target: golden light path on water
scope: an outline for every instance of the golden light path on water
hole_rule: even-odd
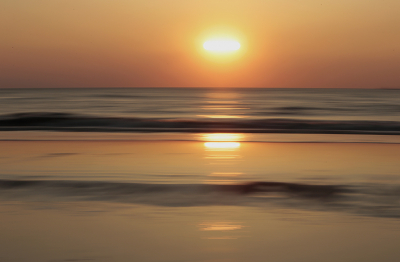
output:
[[[202,118],[215,119],[238,119],[247,118],[246,111],[250,109],[244,104],[240,100],[241,96],[240,92],[229,90],[214,90],[206,94],[205,98],[202,105],[198,108],[203,112],[196,116]]]
[[[239,118],[243,118],[242,116],[238,116],[226,115],[196,115],[199,117],[209,118],[220,119],[224,119]]]
[[[203,182],[207,184],[228,184],[237,183],[243,175],[243,173],[238,171],[237,168],[238,160],[242,158],[240,154],[241,141],[243,140],[244,136],[243,134],[226,133],[214,133],[210,134],[202,134],[200,139],[204,141],[205,154],[204,158],[208,160],[213,169],[212,171]]]
[[[240,147],[240,143],[238,142],[207,142],[203,144],[206,148],[213,149],[235,149]]]
[[[244,134],[226,133],[212,133],[210,134],[202,134],[201,138],[204,142],[205,153],[205,157],[204,157],[213,168],[212,172],[207,177],[203,182],[206,184],[237,184],[244,175],[244,173],[238,171],[237,162],[241,157],[240,151],[241,143],[245,137]],[[233,241],[246,236],[246,232],[242,229],[245,227],[241,221],[221,220],[210,220],[202,222],[198,226],[199,230],[203,236],[201,238],[213,241]]]
[[[211,167],[208,174],[204,177],[202,183],[207,184],[234,184],[241,183],[246,176],[240,166],[242,157],[241,150],[242,142],[245,138],[245,134],[231,133],[209,133],[200,135],[200,140],[203,141],[204,151],[204,159],[207,165]],[[214,91],[207,94],[205,104],[200,108],[205,111],[203,115],[197,117],[217,119],[239,119],[244,117],[243,110],[248,109],[237,100],[241,96],[237,92],[227,91]],[[199,230],[203,236],[202,238],[212,241],[231,241],[241,238],[245,236],[244,227],[243,223],[240,221],[223,220],[211,218],[198,225]]]
[[[217,133],[212,133],[214,134],[204,134],[202,139],[209,142],[204,142],[204,146],[209,149],[236,149],[240,147],[241,145],[239,141],[243,138],[243,135],[241,134],[218,133]]]
[[[225,141],[236,141],[234,142],[240,141],[243,139],[244,135],[242,134],[224,133],[213,133],[209,134],[203,134],[203,140],[208,141],[215,141],[220,142]]]

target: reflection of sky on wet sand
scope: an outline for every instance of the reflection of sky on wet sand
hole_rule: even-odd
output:
[[[0,244],[1,261],[27,261],[31,262],[54,261],[86,261],[107,262],[112,261],[125,262],[138,261],[143,262],[168,261],[236,262],[293,261],[341,261],[346,262],[361,261],[365,262],[388,261],[397,261],[400,254],[398,247],[400,238],[398,221],[380,218],[365,219],[328,213],[308,212],[274,212],[247,207],[222,207],[164,208],[142,205],[123,205],[115,203],[105,203],[91,202],[50,204],[42,202],[29,204],[5,202],[0,206]]]
[[[261,143],[247,142],[247,133],[242,138],[236,141],[226,141],[240,143],[240,148],[207,148],[204,143],[217,141],[164,141],[6,141],[0,141],[0,154],[1,178],[7,178],[11,176],[49,176],[54,178],[88,180],[92,179],[120,181],[166,183],[204,183],[204,180],[223,180],[230,179],[237,182],[252,181],[300,181],[315,179],[340,183],[362,179],[375,182],[385,176],[397,177],[400,172],[400,166],[398,162],[400,155],[399,145],[395,144],[311,143]]]
[[[49,201],[32,204],[4,201],[0,206],[0,261],[79,261],[90,260],[102,262],[113,261],[129,262],[134,261],[192,261],[194,257],[199,261],[261,262],[266,261],[324,261],[328,258],[332,261],[396,261],[400,255],[398,245],[400,238],[398,220],[383,218],[363,218],[331,212],[298,211],[290,209],[266,209],[254,207],[234,206],[161,207],[146,205],[129,205],[117,209],[118,203],[110,202],[108,208],[93,208],[104,204],[95,201],[69,204]],[[382,144],[266,143],[247,143],[246,135],[230,134],[206,134],[201,142],[159,142],[55,141],[51,142],[31,141],[0,141],[0,162],[3,174],[30,175],[36,174],[56,176],[65,174],[62,179],[103,179],[163,182],[208,183],[224,184],[248,181],[250,177],[257,181],[293,181],[303,178],[318,176],[324,179],[343,177],[349,179],[363,175],[366,182],[377,182],[372,176],[383,179],[382,175],[398,176],[400,169],[398,162],[400,151],[399,145]],[[204,143],[208,142],[225,143],[240,143],[238,148],[207,148]]]
[[[198,225],[200,231],[205,231],[204,235],[206,235],[201,238],[203,239],[218,240],[234,240],[244,236],[243,231],[244,226],[240,223],[236,222],[231,222],[225,221],[223,222],[205,222]]]
[[[238,176],[243,175],[243,173],[237,172],[213,172],[208,176],[224,177],[234,177]]]
[[[201,139],[204,143],[205,159],[209,161],[208,164],[212,166],[212,170],[202,182],[206,184],[236,184],[240,178],[244,176],[244,172],[239,172],[237,163],[242,157],[240,150],[241,145],[241,141],[245,138],[245,134],[219,133],[201,134]],[[218,222],[204,222],[198,225],[199,230],[204,232],[202,239],[209,240],[236,240],[244,236],[242,223],[225,221],[220,221]]]
[[[205,156],[204,158],[209,161],[208,164],[213,167],[211,172],[203,182],[207,184],[232,184],[237,182],[244,174],[243,172],[239,172],[238,162],[242,157],[240,150],[241,144],[241,140],[245,138],[244,134],[216,133],[210,134],[203,134],[201,138],[204,142]]]
[[[243,118],[242,116],[238,116],[226,115],[216,115],[212,114],[214,115],[197,115],[198,117],[209,118],[221,119],[236,118]]]
[[[206,150],[213,151],[227,151],[229,150],[234,151],[240,147],[241,145],[239,141],[243,138],[243,135],[241,134],[211,133],[213,134],[206,134],[202,135],[202,140],[207,141],[203,143],[206,149]]]
[[[212,150],[216,149],[216,150],[220,149],[223,150],[228,149],[226,150],[232,149],[236,149],[240,147],[240,143],[238,142],[207,142],[203,145],[208,149],[212,149]]]
[[[203,134],[201,135],[201,139],[207,142],[229,142],[229,141],[233,142],[237,142],[241,141],[244,137],[244,134],[228,133],[211,133],[209,134]]]
[[[218,223],[203,223],[198,226],[200,226],[200,230],[205,231],[227,231],[238,230],[242,228],[242,225],[236,225],[225,222],[222,222]]]

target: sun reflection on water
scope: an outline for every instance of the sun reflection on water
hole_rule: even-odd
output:
[[[237,142],[242,140],[244,136],[243,134],[225,133],[213,133],[209,134],[204,134],[202,135],[202,139],[205,141],[209,141],[226,142],[230,141],[234,142]]]
[[[213,133],[211,134],[202,134],[200,139],[204,141],[205,154],[204,158],[208,160],[208,164],[213,167],[211,173],[202,182],[206,184],[233,184],[238,182],[243,177],[242,173],[238,171],[237,167],[239,162],[242,157],[240,153],[241,142],[244,138],[244,134],[226,133]]]
[[[229,231],[241,229],[244,226],[240,225],[231,224],[229,223],[226,222],[222,223],[203,223],[199,225],[201,231]]]
[[[204,99],[200,105],[200,110],[205,113],[196,116],[202,118],[221,119],[239,119],[247,117],[247,110],[249,110],[248,106],[242,102],[242,95],[240,91],[234,90],[215,90],[205,94]]]
[[[239,141],[243,138],[243,134],[218,133],[214,133],[212,134],[203,134],[202,136],[202,140],[205,141],[204,145],[206,149],[211,150],[213,150],[226,151],[239,149],[241,145]]]
[[[205,142],[204,145],[207,149],[236,149],[240,147],[240,143],[238,142]]]
[[[215,114],[211,115],[198,115],[196,116],[206,118],[223,119],[233,119],[244,118],[244,116],[230,115],[222,115],[224,114],[218,115]]]
[[[216,177],[234,177],[243,175],[243,173],[239,172],[214,172],[209,175],[209,176]]]
[[[212,133],[208,134],[203,134],[199,137],[204,143],[205,158],[211,168],[211,173],[204,177],[202,183],[207,184],[222,185],[237,184],[242,182],[245,176],[240,167],[241,160],[242,156],[241,151],[241,143],[245,138],[245,134],[227,133]],[[244,226],[239,222],[217,220],[212,222],[206,221],[198,225],[199,231],[201,231],[202,239],[206,239],[210,241],[230,241],[245,237],[246,231],[243,230]]]
[[[205,222],[198,225],[200,231],[204,231],[207,236],[203,237],[203,239],[218,240],[234,240],[244,236],[242,229],[245,227],[240,223],[224,222],[207,223]]]

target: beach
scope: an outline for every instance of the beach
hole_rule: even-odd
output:
[[[138,0],[132,1],[0,0],[0,262],[362,262],[400,262],[400,0],[344,1],[232,1]]]
[[[174,88],[124,89],[0,89],[0,262],[56,261],[233,262],[256,261],[397,261],[400,256],[397,245],[400,239],[400,137],[400,114],[396,108],[400,100],[397,90],[255,89],[182,89]]]
[[[35,203],[25,203],[8,201],[1,204],[1,261],[230,261],[280,261],[353,261],[357,260],[372,261],[380,260],[396,262],[399,255],[398,245],[400,230],[397,221],[384,218],[368,218],[328,212],[294,211],[285,209],[272,211],[258,208],[219,206],[197,207],[162,207],[96,203],[91,202]]]
[[[398,189],[400,144],[395,143],[247,142],[212,142],[203,140],[210,134],[182,137],[180,141],[163,139],[146,140],[136,134],[136,140],[123,140],[111,134],[102,140],[16,140],[0,141],[2,150],[0,156],[2,170],[0,226],[1,261],[245,261],[358,261],[396,261],[400,254],[397,245],[400,238],[399,210],[398,203],[400,197],[396,190],[383,196],[375,192],[389,188]],[[365,188],[361,193],[342,193],[329,197],[299,195],[294,192],[254,192],[247,194],[206,188],[221,185],[243,185],[256,181],[270,181],[312,185],[335,185]],[[9,181],[39,181],[39,184],[4,184]],[[246,140],[243,134],[240,140]]]

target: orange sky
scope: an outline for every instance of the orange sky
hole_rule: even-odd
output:
[[[357,87],[371,88],[390,87],[400,87],[400,0],[240,0],[77,0],[1,0],[0,5],[0,87],[164,87],[212,87],[216,86],[239,87]],[[238,40],[243,47],[235,54],[224,58],[208,55],[201,46],[208,37],[226,35]]]

